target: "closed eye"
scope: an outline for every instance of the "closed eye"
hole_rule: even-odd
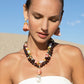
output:
[[[37,13],[33,13],[34,18],[37,19],[41,19],[43,16],[41,14]]]
[[[60,19],[49,19],[50,21],[55,22],[59,20]]]
[[[40,16],[34,16],[35,19],[39,19],[43,17]]]
[[[55,16],[53,16],[48,19],[53,22],[59,21],[59,17]]]

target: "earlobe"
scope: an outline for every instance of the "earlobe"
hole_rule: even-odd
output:
[[[28,11],[25,4],[23,6],[23,11],[25,22],[23,27],[23,31],[26,31],[24,32],[29,31],[29,27],[27,22],[28,18]]]
[[[25,4],[23,6],[23,11],[24,17],[27,21],[28,19],[28,11]]]
[[[58,27],[54,34],[54,35],[59,36],[61,36],[60,29],[59,27]]]

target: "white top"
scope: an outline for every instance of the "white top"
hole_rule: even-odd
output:
[[[39,82],[38,83],[37,78],[29,78],[24,80],[19,83],[20,84],[72,84],[72,82],[66,78],[61,76],[43,76],[45,77],[41,77],[41,81]]]

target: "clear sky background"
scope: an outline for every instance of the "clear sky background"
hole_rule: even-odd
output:
[[[80,44],[83,44],[84,46],[84,0],[65,0],[64,3],[65,4],[64,7],[64,13],[62,21],[60,25],[61,30],[61,34],[62,34],[60,37],[52,36],[57,39],[58,39],[72,42]],[[25,33],[22,29],[23,27],[24,22],[23,11],[23,4],[24,4],[26,0],[0,0],[0,33],[12,33],[23,34],[27,34],[28,32]]]

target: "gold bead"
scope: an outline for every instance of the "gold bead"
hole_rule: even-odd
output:
[[[39,65],[39,62],[36,63]]]
[[[26,46],[26,50],[30,50],[27,48]]]
[[[29,23],[25,22],[24,25]]]
[[[46,61],[46,59],[43,60]]]

